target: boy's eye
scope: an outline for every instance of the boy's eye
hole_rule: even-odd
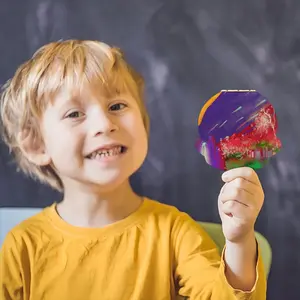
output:
[[[82,116],[84,114],[82,112],[78,111],[73,111],[75,112],[71,112],[71,113],[67,115],[67,118],[78,118]]]
[[[122,103],[117,103],[115,104],[114,104],[110,106],[110,110],[115,111],[123,109],[127,106],[126,105]]]

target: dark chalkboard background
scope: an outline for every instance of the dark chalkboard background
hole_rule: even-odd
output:
[[[273,263],[269,281],[269,300],[299,299],[300,291],[300,205],[300,149],[299,101],[300,82],[300,1],[260,0],[245,1],[235,0],[184,0],[156,1],[134,0],[120,1],[38,0],[32,1],[0,0],[0,85],[12,76],[17,66],[30,56],[39,46],[54,40],[71,38],[86,39],[98,39],[123,48],[129,60],[144,76],[147,82],[147,104],[151,118],[151,143],[149,156],[142,169],[133,179],[133,184],[139,192],[163,202],[175,205],[199,220],[219,222],[217,210],[217,197],[221,185],[220,172],[209,167],[195,150],[194,144],[197,137],[197,117],[202,106],[208,98],[222,89],[256,89],[269,99],[277,111],[279,122],[279,134],[284,147],[268,167],[258,172],[265,189],[266,200],[256,228],[268,238],[273,249]],[[0,145],[0,206],[21,207],[45,207],[62,196],[14,172],[6,146]]]

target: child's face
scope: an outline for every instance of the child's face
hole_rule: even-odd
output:
[[[70,185],[81,183],[109,190],[114,188],[129,178],[142,164],[146,156],[148,147],[148,139],[138,104],[129,94],[117,96],[111,99],[104,98],[98,93],[90,89],[85,89],[79,96],[71,98],[69,92],[61,93],[56,96],[54,103],[46,108],[42,119],[41,128],[47,155],[64,184],[65,189]]]

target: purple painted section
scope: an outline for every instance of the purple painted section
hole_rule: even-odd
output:
[[[204,142],[208,141],[209,136],[213,135],[217,143],[222,139],[235,133],[239,132],[250,124],[252,122],[248,122],[239,128],[239,126],[245,122],[253,114],[258,111],[264,106],[270,104],[268,100],[258,92],[222,92],[219,96],[206,111],[202,120],[202,121],[198,127],[198,131],[201,141]],[[267,100],[257,107],[255,106],[264,100]],[[240,107],[242,107],[239,111],[233,112]],[[221,127],[220,127],[226,120],[227,122]],[[212,130],[211,130],[217,123],[218,125]]]

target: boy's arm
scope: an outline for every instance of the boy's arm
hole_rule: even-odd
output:
[[[13,234],[9,232],[6,237],[2,246],[0,250],[0,299],[11,300],[23,300],[23,273],[24,267],[23,265],[27,255],[20,248]]]
[[[246,236],[243,240],[234,242],[226,241],[226,248],[224,257],[226,263],[225,274],[228,281],[234,288],[247,291],[251,291],[251,290],[254,285],[257,276],[256,271],[256,264],[258,256],[258,247],[257,242],[255,236],[254,229],[250,234]]]
[[[175,253],[175,277],[179,287],[179,294],[192,300],[218,300],[222,299],[231,300],[266,300],[266,282],[264,269],[259,249],[257,249],[257,259],[251,262],[256,271],[256,274],[253,285],[248,291],[235,288],[236,282],[236,278],[232,279],[232,274],[236,274],[236,268],[243,267],[245,257],[237,253],[235,248],[225,247],[220,258],[218,250],[216,246],[206,232],[193,220],[187,214],[182,214],[177,220],[173,229],[173,240]],[[229,265],[235,270],[230,270],[225,262],[229,256]]]

